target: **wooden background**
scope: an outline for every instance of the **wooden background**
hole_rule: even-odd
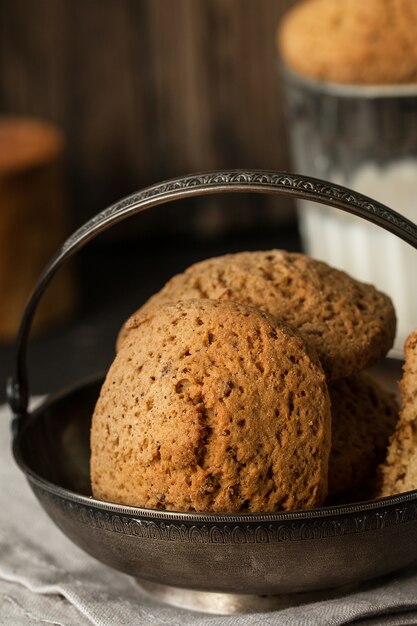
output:
[[[143,186],[171,176],[209,169],[246,168],[289,169],[289,160],[280,80],[278,74],[275,41],[276,28],[282,14],[294,1],[287,0],[0,0],[0,110],[4,113],[32,115],[55,122],[64,130],[67,140],[67,162],[73,226],[77,225],[113,201]],[[204,199],[205,210],[179,222],[165,213],[163,223],[170,229],[192,229],[209,234],[232,228],[254,227],[288,218],[287,204],[281,202],[281,211],[276,210],[277,199],[238,196],[230,200],[231,210],[225,213],[217,199]],[[149,217],[145,228],[151,228],[153,221]]]

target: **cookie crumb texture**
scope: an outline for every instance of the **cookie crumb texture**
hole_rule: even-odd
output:
[[[337,83],[373,85],[417,83],[417,39],[416,34],[417,12],[417,2],[413,0],[307,0],[298,4],[285,15],[279,27],[277,40],[279,51],[286,65],[300,74],[313,78]]]
[[[399,409],[395,396],[385,390],[367,374],[362,373],[328,384],[332,410],[332,446],[329,462],[329,495],[350,491],[362,486],[367,482],[371,482],[375,485],[377,467],[385,457],[390,436],[393,434],[398,418]]]
[[[297,329],[304,339],[317,353],[329,379],[336,379],[349,376],[370,366],[384,356],[393,344],[396,328],[395,311],[390,298],[370,285],[357,281],[344,272],[335,269],[326,264],[299,253],[291,253],[281,250],[245,252],[213,258],[192,265],[184,272],[175,276],[139,310],[144,312],[156,305],[171,301],[204,298],[236,301],[256,307],[271,314],[276,320],[280,320]],[[126,323],[119,336],[118,346],[122,345],[131,323],[135,324],[135,314]]]
[[[396,429],[391,438],[386,460],[380,467],[380,479],[379,496],[388,496],[412,490],[417,489],[417,329],[407,339],[404,349],[405,362],[403,368],[403,376],[400,382],[401,400],[402,408]]]
[[[331,426],[330,405],[325,377],[318,360],[295,332],[277,322],[270,316],[250,307],[231,302],[192,300],[153,308],[131,320],[129,331],[108,373],[94,412],[91,436],[91,475],[94,496],[104,500],[150,508],[184,511],[217,512],[266,512],[307,508],[320,505],[326,497]]]

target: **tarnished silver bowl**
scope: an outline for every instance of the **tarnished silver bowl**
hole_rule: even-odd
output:
[[[89,473],[89,434],[92,411],[100,389],[101,378],[79,382],[71,389],[47,398],[34,412],[28,412],[29,387],[26,369],[26,351],[32,319],[44,290],[62,264],[96,235],[119,221],[150,207],[187,197],[222,192],[250,192],[282,194],[328,204],[373,222],[417,248],[417,226],[385,206],[345,188],[309,177],[275,172],[245,171],[228,171],[192,175],[158,184],[126,198],[95,216],[67,240],[42,274],[24,313],[17,344],[17,366],[15,376],[8,383],[8,399],[13,412],[14,456],[38,499],[51,518],[72,541],[102,562],[140,579],[145,587],[177,603],[191,591],[272,596],[307,593],[355,585],[405,566],[417,559],[417,490],[393,497],[341,506],[328,506],[312,510],[249,515],[203,514],[153,510],[104,502],[91,497]]]

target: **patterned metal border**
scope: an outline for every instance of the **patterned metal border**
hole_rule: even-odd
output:
[[[345,515],[336,515],[331,519],[294,520],[259,523],[255,516],[253,522],[208,522],[202,517],[201,522],[183,519],[175,523],[156,519],[142,519],[137,517],[113,513],[76,503],[32,486],[38,498],[46,504],[48,509],[53,508],[66,518],[98,530],[109,531],[149,540],[186,543],[225,544],[239,544],[246,543],[255,544],[293,542],[313,540],[324,540],[329,538],[381,530],[388,527],[417,522],[417,502],[412,502],[364,513]]]
[[[247,186],[248,190],[281,193],[295,191],[302,192],[305,196],[331,204],[339,201],[364,210],[365,212],[385,220],[417,237],[417,227],[400,215],[365,196],[334,184],[304,176],[283,173],[246,171],[232,171],[192,175],[159,184],[145,189],[128,197],[109,207],[94,217],[74,233],[64,244],[62,250],[68,250],[81,240],[94,229],[108,221],[135,211],[138,206],[147,201],[159,199],[163,202],[164,197],[179,194],[183,197],[187,196],[187,191],[221,190],[221,188],[240,187],[243,192]]]

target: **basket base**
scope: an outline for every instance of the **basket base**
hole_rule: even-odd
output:
[[[275,595],[232,594],[190,590],[136,579],[139,586],[156,600],[176,607],[206,613],[224,615],[267,612],[335,598],[343,596],[355,589],[358,585],[349,585],[339,588],[311,592]]]

